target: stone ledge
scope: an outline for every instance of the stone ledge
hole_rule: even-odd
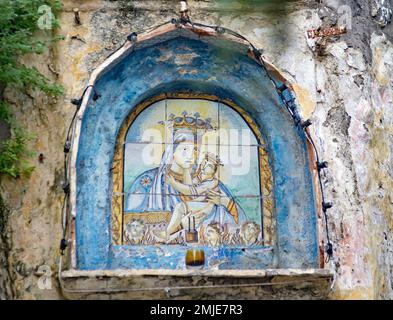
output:
[[[166,270],[97,270],[93,271],[75,270],[62,271],[61,276],[61,284],[64,297],[71,299],[191,299],[191,293],[194,299],[323,299],[327,297],[331,281],[333,276],[330,270],[324,269],[281,269],[247,270]]]

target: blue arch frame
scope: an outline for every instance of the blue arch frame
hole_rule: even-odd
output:
[[[318,268],[317,218],[313,182],[310,170],[304,133],[296,126],[281,101],[265,70],[230,41],[215,43],[180,36],[170,40],[165,40],[129,53],[100,76],[94,87],[101,97],[95,101],[90,98],[83,117],[76,163],[76,244],[77,268],[85,270],[128,268],[138,269],[153,268],[176,269],[185,254],[181,249],[170,259],[162,259],[163,251],[156,248],[111,245],[111,170],[117,136],[124,121],[138,104],[159,94],[186,92],[211,95],[230,100],[244,110],[258,126],[266,141],[274,179],[274,193],[276,204],[276,240],[273,248],[251,249],[253,258],[249,258],[249,253],[241,250],[223,250],[228,262],[220,266],[225,269],[294,268]]]

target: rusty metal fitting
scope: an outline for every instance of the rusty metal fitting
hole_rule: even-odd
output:
[[[73,10],[74,14],[74,20],[77,25],[81,25],[81,21],[79,13],[79,9],[78,8],[74,8]]]
[[[342,27],[333,27],[327,28],[313,29],[307,30],[307,36],[309,39],[320,38],[335,36],[341,35],[346,33],[347,31],[346,27],[344,26],[340,26]]]

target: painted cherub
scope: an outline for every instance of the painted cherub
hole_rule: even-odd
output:
[[[204,243],[208,245],[208,246],[215,247],[219,246],[221,244],[222,232],[223,234],[221,225],[217,222],[210,222],[204,229],[202,233],[204,238]]]
[[[252,221],[248,221],[244,222],[240,229],[240,238],[242,242],[242,244],[249,245],[255,245],[260,244],[259,238],[261,233],[261,230],[259,225]]]
[[[216,175],[219,165],[221,165],[221,161],[212,153],[206,152],[202,158],[195,175],[192,181],[192,185],[185,184],[177,180],[169,173],[167,175],[166,183],[170,185],[181,194],[184,201],[176,204],[170,221],[165,232],[167,239],[175,233],[181,230],[189,228],[189,222],[191,219],[195,219],[195,225],[198,226],[208,215],[216,204],[208,200],[208,190],[219,191],[219,181]]]
[[[146,227],[141,220],[130,220],[125,226],[125,237],[127,242],[131,244],[142,244],[144,237],[145,237]]]

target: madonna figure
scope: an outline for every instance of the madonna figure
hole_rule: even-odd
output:
[[[184,115],[173,119],[173,143],[167,146],[163,154],[160,166],[146,171],[139,175],[133,182],[129,190],[125,190],[126,196],[124,204],[126,214],[139,213],[149,213],[153,215],[159,213],[170,212],[170,219],[165,229],[155,234],[160,238],[168,240],[171,236],[189,227],[187,221],[191,218],[195,219],[197,227],[215,222],[221,225],[225,224],[231,229],[236,229],[243,222],[247,220],[244,212],[225,185],[217,178],[216,173],[219,160],[209,153],[203,154],[201,163],[197,166],[196,161],[197,155],[200,150],[196,128],[208,128],[209,123],[198,118]]]

